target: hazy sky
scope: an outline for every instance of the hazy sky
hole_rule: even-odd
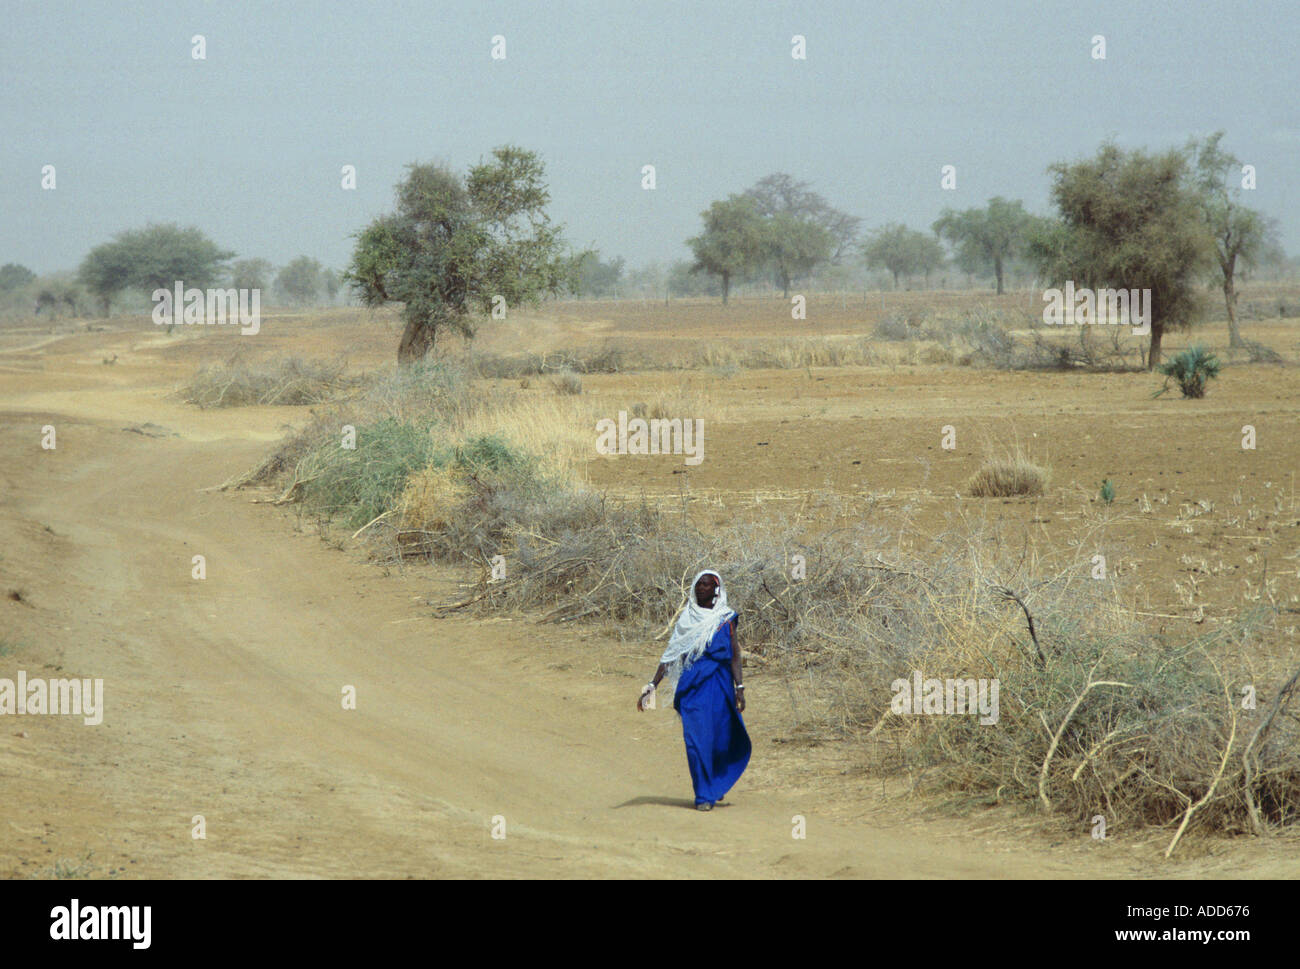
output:
[[[1090,155],[1108,135],[1127,147],[1167,148],[1224,127],[1226,146],[1259,171],[1253,204],[1279,220],[1288,253],[1300,248],[1300,10],[1294,0],[1263,3],[1004,0],[1000,2],[588,2],[353,3],[319,2],[0,2],[0,264],[14,260],[40,272],[75,267],[90,247],[151,220],[196,224],[225,248],[281,264],[302,253],[341,268],[351,252],[350,234],[392,206],[392,189],[410,161],[445,159],[461,171],[506,141],[539,151],[547,164],[554,217],[566,224],[571,241],[640,263],[681,258],[707,204],[776,171],[788,171],[872,226],[895,220],[926,229],[944,206],[973,207],[1000,193],[1046,213],[1049,163]],[[943,164],[957,166],[957,191],[939,188]],[[340,168],[357,168],[357,190],[340,189]],[[41,190],[41,168],[56,165],[57,190]],[[644,164],[657,166],[657,190],[640,188]],[[1106,37],[1107,60],[1090,58],[1093,34]],[[790,57],[794,34],[807,37],[807,60]],[[206,61],[190,57],[195,33],[206,37]],[[495,34],[506,37],[506,60],[489,56]]]

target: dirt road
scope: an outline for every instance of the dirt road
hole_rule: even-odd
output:
[[[753,675],[748,720],[756,747],[753,765],[724,809],[694,812],[679,727],[670,709],[638,716],[632,707],[640,684],[655,665],[657,647],[518,621],[435,620],[428,604],[454,592],[455,575],[426,569],[388,574],[296,527],[293,515],[211,487],[257,461],[287,415],[282,407],[204,413],[166,399],[167,380],[140,355],[111,368],[86,364],[82,347],[53,344],[36,367],[0,362],[0,592],[0,633],[7,637],[0,675],[103,677],[106,713],[100,727],[69,717],[4,717],[0,722],[0,875],[51,875],[56,864],[88,877],[1003,877],[1281,875],[1295,860],[1247,846],[1215,849],[1174,867],[1157,863],[1148,848],[1093,842],[1084,835],[1026,834],[1007,818],[923,819],[875,796],[880,784],[842,770],[842,753],[775,743],[787,726],[777,685]],[[41,427],[57,428],[57,449],[40,449]],[[194,555],[206,557],[206,579],[191,578]],[[195,815],[203,815],[207,839],[191,838]],[[806,818],[806,839],[792,838],[794,816]],[[148,420],[159,437],[123,430]],[[348,686],[356,688],[355,711],[340,702]],[[505,838],[492,838],[493,818],[504,818]]]

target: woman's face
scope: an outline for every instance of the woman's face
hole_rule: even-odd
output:
[[[697,602],[701,607],[711,608],[718,589],[718,579],[711,575],[705,575],[700,578],[695,587]]]

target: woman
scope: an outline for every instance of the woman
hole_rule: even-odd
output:
[[[692,598],[680,615],[652,682],[644,687],[636,707],[640,711],[666,674],[671,682],[675,680],[674,708],[680,715],[697,810],[708,811],[725,796],[746,769],[752,748],[741,715],[745,707],[740,644],[736,636],[737,613],[729,608],[720,575],[714,570],[699,572],[692,585]]]

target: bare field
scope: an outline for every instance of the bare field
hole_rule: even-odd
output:
[[[0,609],[8,668],[56,668],[105,678],[108,709],[103,729],[32,718],[0,735],[0,771],[13,812],[0,836],[0,874],[50,876],[70,858],[84,877],[664,875],[730,876],[1277,877],[1296,873],[1295,838],[1199,840],[1182,861],[1160,862],[1153,841],[1117,836],[1105,844],[1000,809],[958,819],[923,815],[921,804],[864,775],[851,747],[788,744],[791,718],[779,685],[757,674],[748,718],[759,754],[725,813],[732,835],[700,834],[681,755],[671,715],[630,722],[632,699],[659,651],[592,631],[537,626],[525,616],[433,620],[428,604],[466,580],[452,569],[381,570],[320,540],[292,515],[213,488],[256,463],[283,431],[310,418],[308,406],[198,410],[173,395],[201,364],[223,361],[237,346],[252,359],[346,357],[352,371],[391,370],[400,328],[394,316],[351,309],[264,316],[259,336],[181,326],[170,336],[143,319],[0,328],[0,397],[6,459],[0,466]],[[880,365],[750,369],[721,366],[582,374],[582,393],[553,411],[575,439],[596,434],[590,420],[655,402],[671,416],[705,420],[704,462],[688,467],[680,456],[583,456],[578,471],[596,490],[654,500],[704,520],[798,518],[814,531],[866,516],[919,545],[960,519],[996,523],[1004,542],[1046,555],[1066,549],[1104,555],[1141,616],[1172,634],[1217,623],[1262,602],[1284,617],[1256,648],[1294,667],[1300,646],[1300,321],[1246,320],[1243,334],[1281,353],[1288,365],[1230,363],[1202,401],[1152,396],[1162,378],[1144,373],[1009,372],[923,362],[916,346],[882,345]],[[787,301],[550,304],[484,326],[474,354],[554,353],[611,345],[648,360],[754,343],[864,339],[883,313],[986,307],[1028,318],[1029,295],[898,293],[812,298],[807,321],[791,321]],[[971,499],[965,484],[986,458],[1018,447],[1052,472],[1039,498]],[[1165,340],[1166,355],[1198,338],[1221,348],[1227,331],[1215,323]],[[548,378],[484,381],[542,399],[558,398]],[[349,682],[373,702],[340,721],[338,689]],[[790,815],[817,818],[819,836],[791,849]],[[508,848],[488,839],[488,818],[501,813],[519,827]],[[196,551],[208,556],[207,595],[196,595],[188,564]],[[615,763],[589,737],[603,732],[628,738]],[[208,817],[210,841],[189,839],[191,815]],[[58,427],[57,451],[38,447],[44,424]],[[1256,428],[1257,448],[1242,450],[1242,426]],[[1103,478],[1115,483],[1113,505],[1097,498]],[[1242,300],[1293,295],[1259,287]]]

